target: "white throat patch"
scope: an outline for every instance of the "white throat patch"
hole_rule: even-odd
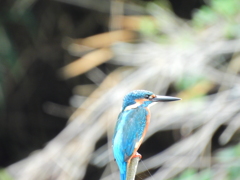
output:
[[[143,105],[139,103],[135,103],[135,104],[127,106],[124,110],[125,111],[132,109],[134,109],[140,106],[141,105]],[[148,108],[149,108],[158,103],[156,102],[154,102],[150,104],[149,103]]]
[[[140,103],[135,103],[135,104],[127,106],[124,110],[124,111],[137,108],[137,107],[141,105]]]

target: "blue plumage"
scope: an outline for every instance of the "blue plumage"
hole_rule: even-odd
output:
[[[113,139],[113,148],[114,156],[119,167],[121,176],[123,175],[121,174],[126,174],[126,167],[127,161],[129,158],[133,153],[136,144],[141,138],[146,125],[146,116],[148,112],[146,110],[143,106],[139,106],[139,107],[125,111],[122,112],[119,116]],[[124,180],[126,179],[122,179],[120,180]]]
[[[155,96],[152,92],[144,90],[135,90],[126,95],[123,100],[123,104],[121,113],[119,114],[112,142],[113,144],[113,151],[114,157],[118,165],[120,172],[120,176],[121,180],[126,180],[127,167],[127,163],[132,156],[136,154],[139,147],[146,132],[148,124],[150,120],[150,112],[148,108],[149,105],[154,102],[166,101],[170,101],[181,100],[177,98],[165,96]]]
[[[153,93],[149,91],[138,90],[136,91],[131,92],[124,97],[123,104],[122,112],[119,115],[114,134],[113,139],[113,152],[120,171],[121,176],[121,180],[125,180],[126,178],[126,173],[127,161],[134,151],[136,143],[140,140],[143,134],[143,132],[146,126],[146,117],[148,113],[146,109],[145,108],[147,105],[151,103],[151,101],[147,101],[149,102],[148,104],[146,100],[144,104],[143,104],[131,109],[125,111],[126,107],[136,104],[136,99],[143,99],[148,96],[152,95]]]

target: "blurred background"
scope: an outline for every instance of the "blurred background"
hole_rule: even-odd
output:
[[[110,180],[119,178],[118,170],[111,151],[111,138],[124,95],[133,89],[144,89],[152,91],[156,94],[175,96],[184,100],[170,103],[160,103],[152,108],[152,118],[145,141],[139,150],[143,157],[139,165],[136,180],[146,179],[153,180],[188,180],[192,179],[205,180],[215,179],[222,180],[240,180],[240,146],[239,142],[240,130],[240,0],[133,0],[18,0],[0,1],[0,180]]]

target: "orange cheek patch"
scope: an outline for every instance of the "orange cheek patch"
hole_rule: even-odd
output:
[[[135,102],[139,104],[143,104],[145,100],[146,101],[148,100],[146,99],[136,99]]]
[[[153,95],[150,96],[151,99],[156,97],[157,96],[153,94]]]

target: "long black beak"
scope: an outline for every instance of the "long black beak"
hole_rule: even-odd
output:
[[[156,97],[151,99],[150,100],[154,102],[161,102],[176,101],[181,100],[181,98],[174,97],[168,96],[164,96],[156,95]]]

